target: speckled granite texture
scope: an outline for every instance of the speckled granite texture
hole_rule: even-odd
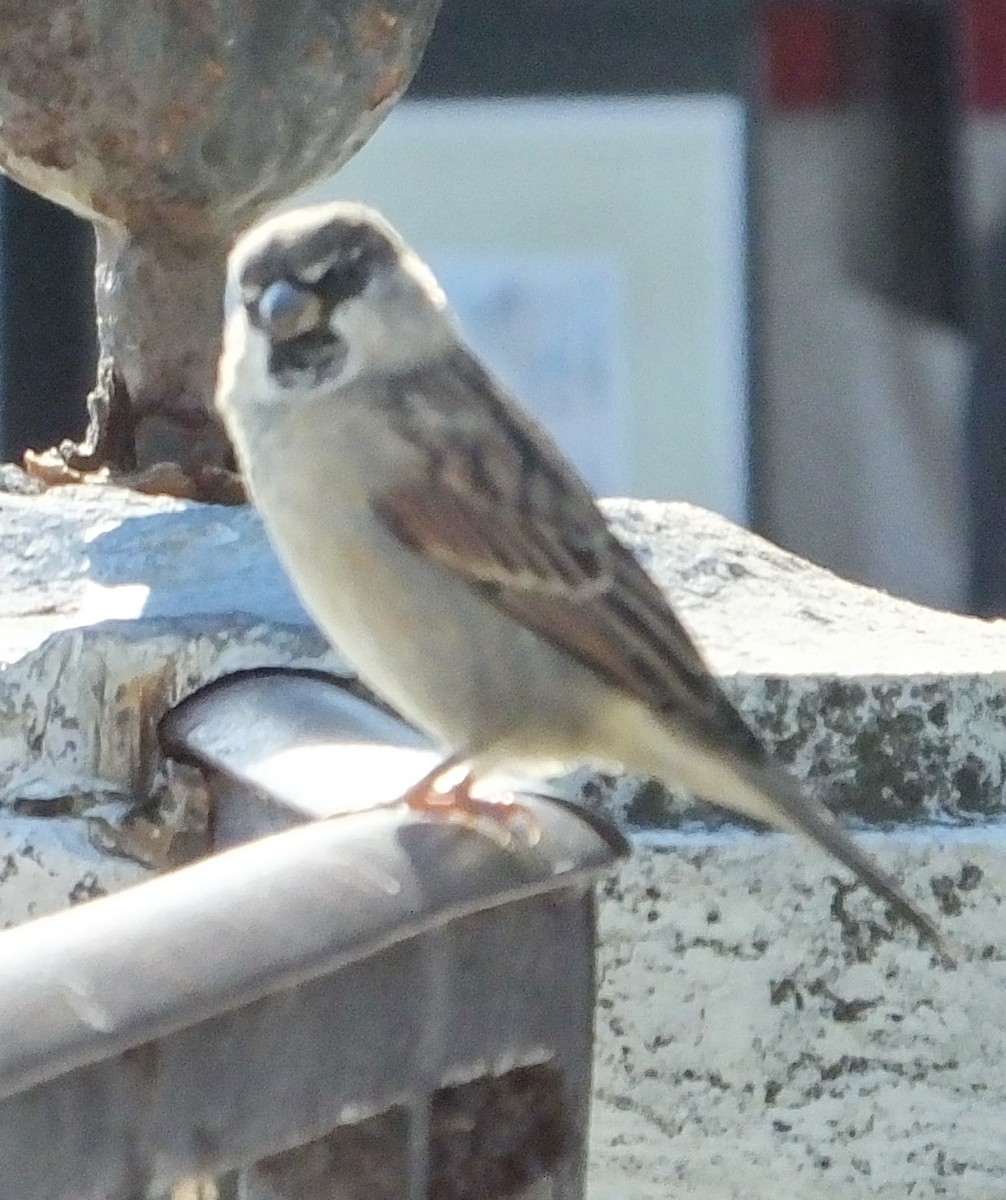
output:
[[[664,586],[738,704],[775,753],[835,805],[872,821],[966,820],[1000,811],[1006,764],[1006,625],[931,610],[841,579],[709,513],[691,506],[618,500],[609,505],[617,529]],[[590,791],[640,827],[675,825],[702,810],[671,801],[653,784],[603,780]]]
[[[869,835],[869,848],[936,913],[970,958],[955,971],[945,971],[904,929],[892,930],[874,898],[836,875],[820,855],[781,835],[690,838],[671,850],[641,850],[610,884],[602,900],[591,1182],[591,1200],[658,1200],[678,1196],[715,1200],[894,1200],[909,1196],[985,1200],[1006,1196],[1006,1143],[1002,1136],[1006,1094],[1006,927],[1001,916],[1006,887],[1006,839],[971,830],[950,835]]]

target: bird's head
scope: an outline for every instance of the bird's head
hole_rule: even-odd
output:
[[[429,269],[378,214],[358,204],[339,202],[282,214],[255,227],[236,243],[228,263],[227,312],[218,404],[223,408],[245,400],[259,404],[338,388],[369,374],[390,376],[410,369],[441,353],[455,335],[443,293]]]

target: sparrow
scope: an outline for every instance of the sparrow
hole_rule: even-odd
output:
[[[831,812],[774,762],[717,683],[662,591],[610,529],[588,488],[548,435],[467,349],[443,291],[429,268],[379,214],[358,204],[341,202],[305,208],[268,219],[239,238],[228,260],[227,314],[215,401],[274,549],[309,613],[371,688],[449,752],[428,787],[460,768],[464,784],[502,769],[547,776],[580,762],[652,777],[750,818],[803,834],[839,860],[952,962],[954,953],[931,918],[841,829]]]

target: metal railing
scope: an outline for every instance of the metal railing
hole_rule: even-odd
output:
[[[308,673],[269,671],[229,677],[169,713],[161,731],[168,752],[199,767],[212,795],[216,855],[120,893],[0,934],[0,1200],[47,1200],[211,1194],[383,1199],[525,1197],[578,1200],[583,1188],[594,1006],[592,881],[625,851],[617,833],[555,801],[522,795],[514,818],[483,828],[428,817],[386,802],[427,771],[432,752],[417,734],[330,680]]]

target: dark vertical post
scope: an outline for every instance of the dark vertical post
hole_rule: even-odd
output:
[[[0,176],[0,458],[19,461],[25,448],[44,449],[70,437],[79,439],[86,425],[86,395],[94,383],[96,346],[93,293],[94,243],[90,224]]]
[[[974,249],[975,290],[973,311],[974,357],[970,384],[967,441],[971,517],[970,540],[971,563],[970,598],[972,611],[984,617],[1006,617],[1006,192],[1000,186],[995,217],[977,240]],[[997,0],[966,0],[956,6],[969,71],[964,81],[970,114],[1001,124],[1006,118],[1006,12]]]
[[[843,200],[845,263],[851,279],[892,306],[956,329],[966,328],[968,283],[966,244],[961,231],[960,87],[953,14],[948,7],[909,2],[853,9],[843,17],[848,96],[844,108],[846,136],[854,147]]]
[[[970,534],[970,609],[977,615],[989,617],[1006,616],[1006,220],[1002,221],[976,250],[977,300],[975,307],[975,350],[970,384],[967,428],[967,461],[971,521]]]

